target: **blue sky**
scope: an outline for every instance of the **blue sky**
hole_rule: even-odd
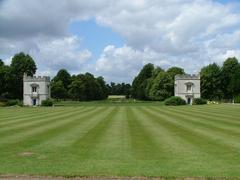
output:
[[[99,57],[103,50],[107,45],[113,45],[117,47],[120,47],[124,45],[124,41],[122,37],[118,34],[116,33],[110,28],[98,25],[94,19],[89,19],[91,20],[79,21],[71,23],[70,27],[69,28],[69,32],[77,36],[81,39],[81,46],[90,50],[93,54],[93,59],[95,59]]]

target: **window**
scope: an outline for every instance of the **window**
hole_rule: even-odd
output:
[[[192,87],[192,85],[191,84],[187,84],[187,91],[191,91]]]
[[[32,92],[37,92],[37,87],[35,86],[32,87]]]

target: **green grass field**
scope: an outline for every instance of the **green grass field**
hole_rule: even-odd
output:
[[[240,177],[240,106],[235,105],[216,105],[169,107],[146,103],[127,105],[107,105],[90,103],[72,107],[34,108],[0,108],[0,174],[26,174],[72,176],[151,176],[174,177],[194,177],[198,176],[211,177]]]

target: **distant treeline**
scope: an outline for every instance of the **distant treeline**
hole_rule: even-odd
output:
[[[240,93],[240,64],[237,59],[234,57],[225,60],[222,66],[220,66],[215,63],[209,65],[202,68],[200,72],[201,80],[201,94],[202,98],[210,100],[224,100],[229,101],[235,99],[239,99]],[[161,101],[174,95],[174,79],[175,75],[180,74],[185,74],[184,69],[177,67],[172,67],[167,70],[166,71],[159,67],[156,67],[152,64],[146,64],[140,72],[135,78],[132,84],[132,89],[131,93],[132,97],[137,99],[144,100],[159,100]]]
[[[52,98],[59,99],[69,99],[83,101],[97,100],[101,100],[105,99],[110,95],[126,95],[128,98],[130,94],[131,85],[123,83],[118,84],[112,83],[110,85],[106,84],[103,77],[96,77],[89,73],[74,75],[71,76],[69,72],[64,69],[60,69],[57,74],[51,81],[51,94]],[[23,99],[23,74],[25,73],[29,76],[33,76],[37,69],[37,67],[32,57],[22,52],[14,56],[10,65],[5,65],[1,59],[0,62],[0,99]]]
[[[110,84],[106,84],[103,77],[96,77],[89,73],[74,75],[70,75],[67,70],[61,69],[51,81],[51,94],[54,99],[68,99],[84,101],[106,99],[110,95],[127,95],[125,96],[141,100],[155,100],[162,101],[174,95],[174,77],[178,74],[185,74],[184,69],[177,67],[172,67],[167,70],[162,69],[161,67],[157,67],[152,64],[146,64],[134,79],[132,85],[123,83],[116,84],[112,82]],[[235,57],[229,58],[220,66],[214,63],[202,68],[200,72],[201,78],[201,94],[203,98],[210,100],[231,100],[240,96],[240,65],[237,59]],[[30,76],[34,75],[37,69],[36,65],[32,57],[21,52],[14,56],[10,65],[5,65],[1,59],[0,62],[0,99],[23,99],[23,74],[26,73]]]

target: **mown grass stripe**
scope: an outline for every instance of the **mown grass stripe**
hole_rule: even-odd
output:
[[[16,109],[19,111],[15,112],[17,111],[13,110],[17,108],[13,108],[11,114],[10,114],[5,117],[0,119],[0,122],[5,121],[5,122],[8,121],[8,122],[14,120],[23,119],[29,116],[38,114],[40,115],[45,114],[49,111],[50,111],[54,110],[52,108],[50,109],[39,107],[35,108],[28,108],[30,109],[24,108],[19,108],[20,110]],[[38,112],[41,111],[41,113]],[[17,113],[17,117],[16,115]]]
[[[148,109],[143,109],[144,113],[149,113],[155,116],[156,117],[165,117],[161,119],[166,123],[169,123],[173,128],[177,134],[185,140],[199,148],[200,150],[212,155],[212,157],[221,159],[227,163],[237,163],[240,159],[236,160],[235,157],[238,153],[238,148],[236,148],[231,144],[226,143],[220,142],[217,138],[213,139],[213,136],[209,133],[205,131],[199,130],[196,126],[192,126],[192,127],[185,124],[183,120],[179,117],[174,117],[173,115],[169,116],[170,112],[157,112],[151,111]],[[230,158],[232,161],[229,161]],[[227,154],[227,156],[223,155]],[[231,152],[231,154],[228,153]]]
[[[53,117],[53,119],[58,116],[65,115],[66,115],[66,111],[67,110],[61,109],[57,110],[59,111],[53,111],[42,116],[37,114],[33,117],[29,117],[24,119],[19,122],[20,121],[14,122],[12,122],[11,125],[5,126],[0,127],[1,132],[0,133],[6,131],[10,131],[8,130],[14,131],[12,130],[16,131],[25,127],[26,127],[39,123],[51,120]],[[79,109],[78,112],[84,112],[89,109],[86,108],[81,108],[83,109]],[[69,109],[67,112],[68,113],[76,112],[76,110],[74,109]]]
[[[117,161],[125,159],[125,160],[129,160],[130,157],[131,159],[131,155],[132,154],[128,153],[130,149],[130,142],[128,126],[127,127],[126,111],[127,111],[125,107],[122,106],[117,108],[119,111],[112,116],[109,116],[106,118],[111,119],[111,124],[110,122],[109,127],[99,139],[97,143],[96,142],[96,146],[91,153],[90,157],[91,159],[108,160],[113,160],[113,159]]]
[[[71,148],[70,154],[71,153],[81,157],[82,160],[86,160],[92,157],[90,157],[90,156],[95,148],[97,144],[99,141],[111,124],[112,123],[114,114],[118,113],[119,109],[116,107],[114,107],[114,108],[111,112],[106,118],[99,122],[86,133],[82,136],[76,139],[76,141],[70,146]]]
[[[227,113],[223,113],[220,111],[215,111],[209,108],[210,109],[205,109],[203,110],[194,108],[190,110],[190,111],[195,113],[199,115],[203,114],[204,115],[209,115],[214,117],[216,121],[220,119],[223,119],[234,123],[240,125],[240,119],[237,117],[240,116],[240,113],[237,112],[233,113],[235,114],[231,113],[228,115]]]
[[[179,118],[179,121],[183,122],[187,126],[198,127],[200,133],[200,131],[201,131],[208,134],[213,137],[220,137],[224,140],[228,139],[228,142],[225,143],[237,142],[234,140],[237,139],[238,139],[240,135],[239,129],[231,128],[231,132],[230,130],[225,128],[226,126],[226,124],[222,125],[222,126],[218,123],[212,123],[211,124],[212,120],[210,116],[206,116],[202,115],[200,118],[198,115],[193,115],[193,114],[181,111],[174,110],[172,109],[168,111],[162,111],[158,109],[153,107],[153,109],[159,112],[163,113],[168,114],[177,118]],[[240,143],[234,144],[236,146],[240,146]]]
[[[23,117],[15,118],[17,117],[13,118],[10,118],[1,123],[0,122],[0,127],[6,127],[6,126],[8,127],[12,125],[13,124],[21,123],[19,124],[21,124],[30,120],[30,121],[41,118],[46,118],[50,115],[48,114],[52,114],[52,116],[56,115],[63,111],[62,109],[58,109],[57,111],[53,110],[49,112],[46,112],[42,110],[44,109],[39,109],[39,111],[35,112],[35,114],[33,115],[29,114],[25,114],[25,116]],[[39,112],[40,110],[40,114]]]
[[[180,111],[176,109],[171,109],[171,112],[178,113],[180,114],[178,115],[184,115],[194,117],[200,122],[203,124],[204,124],[210,128],[219,128],[228,133],[231,131],[232,133],[236,133],[236,135],[239,135],[239,130],[240,124],[237,123],[225,118],[220,117],[216,118],[216,115],[213,113],[202,113],[201,111],[197,112],[191,110],[185,111]],[[158,110],[157,108],[156,110]]]
[[[96,114],[94,113],[89,114],[88,116],[80,117],[79,120],[72,123],[65,127],[64,128],[60,133],[55,136],[51,137],[47,139],[36,147],[34,148],[37,148],[47,146],[50,148],[54,147],[52,146],[63,147],[67,147],[72,145],[78,139],[83,136],[91,129],[99,123],[106,118],[108,118],[109,114],[111,114],[114,108],[112,107],[108,108],[103,108],[101,112],[96,116]]]
[[[3,129],[0,132],[0,133],[1,138],[5,138],[4,137],[9,135],[10,134],[14,136],[15,134],[19,134],[20,133],[25,132],[28,130],[32,130],[41,126],[45,126],[48,125],[53,124],[57,121],[61,121],[62,119],[62,118],[66,118],[70,116],[73,116],[79,113],[79,112],[73,109],[70,112],[69,110],[66,114],[66,111],[62,111],[61,113],[56,114],[52,114],[45,117],[46,118],[38,119],[36,115],[36,119],[29,119],[24,123],[16,124],[16,126],[10,126],[9,128]],[[94,108],[87,108],[80,111],[81,112],[84,113],[90,111]],[[60,116],[61,118],[59,118]],[[11,132],[13,133],[10,133]]]
[[[197,146],[190,141],[191,137],[187,137],[192,135],[187,133],[189,132],[184,131],[168,121],[171,121],[171,117],[167,116],[162,116],[160,113],[157,117],[154,113],[151,113],[152,109],[149,107],[144,107],[137,110],[138,117],[141,117],[145,121],[144,127],[148,128],[152,135],[156,140],[157,144],[161,145],[162,149],[159,153],[163,154],[166,160],[165,161],[161,159],[160,160],[156,158],[155,161],[151,162],[153,164],[158,164],[159,168],[162,169],[165,174],[175,174],[175,171],[172,173],[173,168],[176,172],[182,171],[180,172],[185,172],[191,174],[197,173],[201,173],[201,170],[191,167],[197,167],[202,164],[204,164],[206,169],[211,169],[212,166],[219,166],[224,162],[220,159],[216,159],[212,155],[207,153],[203,151]],[[211,160],[211,159],[215,160],[210,164],[206,164],[207,161]],[[156,166],[153,165],[152,169],[156,168],[156,172],[157,170]],[[179,164],[183,164],[187,166],[179,166]]]
[[[146,128],[142,123],[146,119],[142,119],[137,113],[135,108],[130,107],[127,112],[128,118],[128,125],[130,130],[131,142],[132,156],[139,160],[150,159],[159,159],[166,160],[167,156],[164,155],[164,152],[162,148],[157,144],[152,135]]]
[[[91,107],[93,108],[89,108],[88,111],[83,114],[80,114],[80,115],[76,117],[77,114],[79,114],[79,112],[66,113],[64,116],[58,116],[54,118],[54,121],[51,121],[39,127],[39,126],[33,129],[31,129],[27,131],[22,131],[19,133],[14,134],[6,137],[4,138],[0,137],[3,139],[0,142],[0,144],[4,144],[21,143],[23,146],[25,141],[27,144],[28,142],[33,143],[34,141],[37,142],[36,139],[38,139],[39,136],[43,134],[47,134],[46,135],[52,131],[56,131],[59,128],[64,128],[67,124],[77,120],[79,119],[79,116],[84,117],[82,116],[87,116],[92,113],[96,112],[97,113],[101,112],[102,108],[97,108]],[[24,140],[28,139],[27,140],[27,141]]]

